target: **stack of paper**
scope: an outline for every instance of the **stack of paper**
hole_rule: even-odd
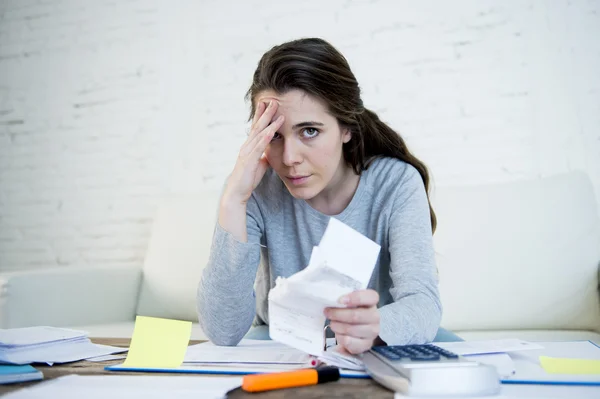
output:
[[[263,369],[267,368],[280,370],[287,369],[295,369],[315,365],[315,360],[309,355],[296,349],[286,346],[274,341],[266,340],[255,340],[243,339],[237,346],[231,347],[223,347],[217,346],[209,342],[193,345],[188,347],[184,360],[184,365],[205,366],[208,368],[212,368],[216,367],[220,369],[227,368],[236,369],[257,367]]]
[[[33,327],[9,329],[0,329],[0,363],[4,363],[21,365],[33,363],[45,363],[49,364],[70,362],[100,356],[127,351],[127,349],[103,345],[93,344],[89,339],[86,332],[43,326]]]
[[[345,369],[349,370],[360,371],[365,370],[364,364],[360,358],[356,356],[350,354],[343,349],[337,346],[329,348],[321,354],[318,358],[321,362],[334,366]]]

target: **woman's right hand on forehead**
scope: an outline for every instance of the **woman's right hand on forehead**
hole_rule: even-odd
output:
[[[262,179],[268,167],[268,162],[264,154],[268,144],[270,143],[274,135],[280,128],[285,120],[282,114],[276,120],[272,120],[277,111],[278,105],[276,101],[272,100],[268,105],[262,102],[258,103],[254,116],[250,132],[247,139],[240,149],[238,157],[233,171],[228,179],[226,188],[223,196],[229,201],[238,201],[244,204],[248,201],[253,191],[258,185]]]

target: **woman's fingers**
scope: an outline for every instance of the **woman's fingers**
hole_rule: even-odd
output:
[[[276,119],[269,125],[259,134],[254,137],[248,144],[249,154],[252,154],[259,159],[265,151],[267,146],[271,141],[275,133],[280,129],[283,124],[285,116],[281,115]]]
[[[369,289],[361,290],[355,291],[340,298],[340,303],[344,304],[349,307],[365,307],[376,306],[379,301],[379,294],[375,290]]]
[[[379,334],[379,324],[351,324],[340,322],[334,321],[330,321],[330,327],[333,332],[337,335],[339,334],[353,337],[358,338],[370,339],[372,342]]]
[[[245,203],[248,199],[263,177],[269,165],[264,153],[273,136],[281,126],[283,122],[283,116],[280,117],[273,121],[273,118],[276,113],[278,105],[275,101],[271,101],[268,107],[262,102],[258,103],[257,108],[253,117],[253,125],[249,136],[239,150],[238,159],[234,168],[228,179],[226,190],[223,195],[236,202]]]
[[[337,343],[345,349],[352,354],[359,354],[365,352],[371,348],[373,344],[373,339],[367,339],[354,337],[341,334],[336,334]]]
[[[250,131],[252,132],[252,130],[256,124],[256,123],[260,117],[263,113],[266,107],[266,104],[263,102],[259,102],[254,113]]]
[[[325,315],[329,320],[343,323],[354,324],[369,324],[374,323],[379,324],[380,318],[378,310],[374,307],[368,308],[326,308]]]
[[[277,119],[273,121],[272,119],[275,114],[277,107],[277,103],[273,101],[271,104],[260,117],[258,121],[254,124],[246,141],[242,146],[240,150],[240,156],[246,156],[253,152],[258,143],[259,143],[263,140],[267,140],[266,145],[270,142],[271,137],[267,139],[265,135],[269,133],[275,133],[272,131],[272,127],[277,121]],[[275,131],[281,127],[280,123],[275,129]],[[254,115],[258,115],[258,111],[257,113]],[[266,148],[265,144],[264,148]]]
[[[271,122],[278,108],[278,103],[273,100],[269,102],[264,111],[252,125],[249,137],[251,139],[262,132]],[[258,106],[257,109],[258,112]]]
[[[266,172],[267,168],[268,170],[269,164],[267,158],[263,154],[260,159],[258,165],[258,167],[253,184],[253,187],[257,187],[260,182],[260,181]]]
[[[380,322],[380,316],[377,307],[379,296],[377,292],[370,289],[353,292],[339,299],[340,301],[349,307],[343,308],[326,308],[324,314],[330,321],[330,327],[338,339],[338,343],[351,353],[355,354],[360,353],[370,349],[379,334]]]

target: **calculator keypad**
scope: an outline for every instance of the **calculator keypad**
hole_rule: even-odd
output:
[[[378,346],[371,348],[376,352],[391,360],[396,361],[408,360],[413,361],[437,361],[445,359],[458,359],[458,355],[446,350],[430,344],[425,344],[421,345],[409,345],[387,346]]]

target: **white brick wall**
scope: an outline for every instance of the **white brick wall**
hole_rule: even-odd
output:
[[[157,62],[160,58],[160,49],[155,46],[160,18],[156,4],[143,2],[57,1],[44,2],[22,1],[1,1],[0,6],[0,192],[0,269],[4,270],[65,265],[110,264],[139,264],[145,252],[150,221],[161,187],[159,155],[160,132],[155,128],[161,100]]]
[[[431,167],[436,185],[465,184],[521,179],[579,169],[587,171],[600,195],[600,1],[524,1],[306,1],[302,2],[260,1],[235,2],[182,0],[116,1],[50,1],[0,0],[0,271],[62,265],[141,264],[145,252],[152,216],[162,194],[196,192],[220,187],[244,139],[247,108],[242,99],[260,55],[274,44],[302,36],[320,36],[329,40],[346,55],[362,87],[366,105],[403,133],[412,148]]]

